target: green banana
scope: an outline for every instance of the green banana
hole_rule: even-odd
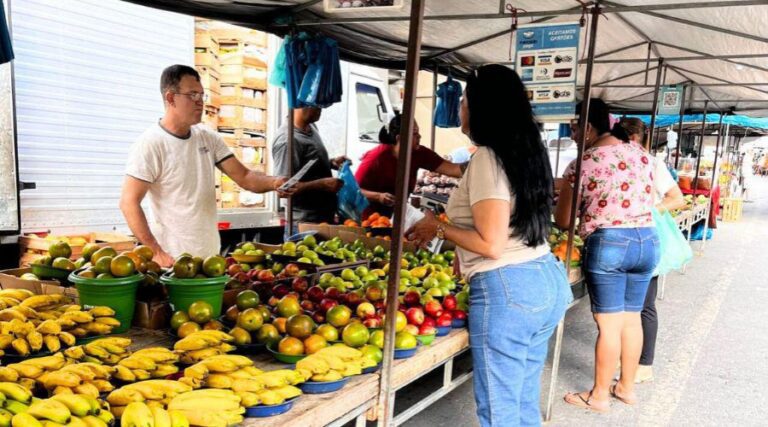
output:
[[[6,400],[3,404],[3,408],[8,411],[15,415],[27,412],[29,407],[25,404],[18,401],[12,400]]]
[[[59,394],[50,398],[62,403],[68,408],[72,415],[79,417],[83,417],[90,414],[92,408],[90,402],[86,398],[81,395],[75,394]]]

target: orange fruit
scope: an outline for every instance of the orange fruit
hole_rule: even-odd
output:
[[[146,261],[150,261],[154,258],[154,253],[152,249],[147,246],[141,245],[134,248],[133,252],[140,256],[141,257]]]
[[[306,338],[303,343],[306,354],[312,354],[328,346],[326,339],[320,335],[314,334]]]
[[[303,355],[305,350],[303,342],[297,338],[291,337],[285,337],[279,341],[278,346],[278,352],[289,355]]]
[[[286,331],[290,336],[301,339],[305,339],[312,335],[312,332],[315,326],[314,321],[308,315],[298,314],[290,317],[286,323]]]
[[[189,335],[202,329],[200,325],[191,321],[189,321],[184,323],[179,327],[177,331],[177,335],[179,338],[183,338]]]
[[[273,321],[273,324],[277,329],[280,334],[285,334],[286,330],[287,318],[281,317],[277,318]]]

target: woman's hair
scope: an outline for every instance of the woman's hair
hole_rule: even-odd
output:
[[[609,131],[612,136],[625,142],[629,142],[630,133],[617,122],[611,129],[610,122],[610,111],[606,103],[601,98],[591,98],[590,101],[587,121],[597,133],[599,136]],[[583,100],[576,105],[576,114],[580,115],[582,110]],[[586,127],[583,120],[578,120],[583,129]]]
[[[379,133],[379,142],[383,144],[394,145],[397,143],[397,136],[399,136],[401,131],[402,122],[402,118],[401,114],[397,113],[390,121],[388,126],[383,126]]]
[[[630,137],[634,135],[639,135],[641,145],[644,141],[646,136],[646,127],[643,121],[637,118],[626,117],[621,119],[619,123],[621,127],[626,133]]]
[[[469,136],[476,145],[489,147],[503,167],[515,197],[515,207],[509,223],[531,248],[546,242],[551,224],[551,216],[553,196],[553,180],[548,151],[541,139],[540,129],[534,118],[531,105],[522,82],[514,70],[500,65],[487,65],[476,70],[467,80],[466,93],[469,110]]]

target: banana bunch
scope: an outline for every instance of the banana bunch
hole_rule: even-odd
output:
[[[221,331],[211,330],[202,330],[193,333],[178,341],[174,345],[174,350],[179,356],[180,362],[186,365],[192,365],[214,356],[221,355],[234,351],[236,347],[230,344],[234,339],[232,336]]]
[[[126,406],[121,415],[121,427],[189,427],[189,422],[183,412],[176,410],[167,411],[163,408],[158,406],[150,406],[142,402],[133,402]]]
[[[81,394],[97,398],[100,393],[112,391],[114,387],[109,381],[113,371],[112,367],[94,363],[73,363],[66,360],[61,352],[50,356],[25,360],[19,363],[11,364],[0,369],[0,380],[15,382],[30,390],[34,390],[38,384],[54,395],[63,394]]]
[[[179,359],[178,355],[168,349],[160,347],[153,347],[140,350],[119,361],[114,367],[115,369],[114,378],[127,383],[132,383],[138,381],[144,381],[150,379],[164,378],[169,375],[177,373],[179,369],[175,364]]]
[[[243,422],[243,414],[246,410],[241,404],[241,398],[230,390],[214,389],[204,389],[186,392],[175,397],[169,402],[168,411],[179,411],[183,413],[191,425],[205,427],[225,427],[239,424]]]
[[[33,292],[26,289],[4,289],[0,291],[0,310],[4,310],[14,306],[18,306],[20,302],[30,297],[35,295]]]
[[[356,349],[343,345],[336,345],[324,348],[312,354],[297,362],[296,369],[305,379],[318,382],[327,382],[340,380],[344,377],[362,374],[363,369],[370,367],[375,366],[376,362],[371,359],[364,357],[362,352]]]
[[[61,327],[65,331],[78,338],[90,336],[95,336],[108,335],[112,333],[113,329],[120,326],[120,321],[115,318],[115,311],[109,307],[103,306],[98,306],[84,312],[79,305],[70,305],[66,310],[51,311],[53,319],[46,320],[55,320]]]
[[[108,409],[102,408],[101,403],[93,397],[77,394],[62,394],[46,399],[30,398],[27,404],[17,400],[5,400],[5,409],[0,409],[0,426],[14,426],[32,427],[55,426],[92,427],[106,427],[114,425],[114,417]]]
[[[68,348],[64,351],[64,355],[68,360],[78,362],[80,361],[111,365],[115,365],[130,355],[128,348],[131,344],[130,338],[114,337],[97,339],[87,344]]]
[[[181,382],[170,380],[148,380],[126,385],[111,392],[107,397],[107,401],[112,407],[112,412],[116,417],[121,418],[127,410],[129,405],[136,402],[145,404],[150,407],[157,407],[165,409],[172,399],[181,394],[191,391],[191,387]]]
[[[248,407],[264,404],[278,404],[289,398],[295,397],[301,394],[301,390],[293,386],[305,381],[298,371],[292,370],[280,370],[264,372],[254,367],[251,359],[243,356],[221,355],[207,359],[185,369],[184,376],[179,381],[187,384],[194,388],[224,389],[234,391],[236,395],[240,397],[243,406]]]

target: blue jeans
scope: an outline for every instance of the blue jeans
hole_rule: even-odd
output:
[[[470,313],[469,320],[470,342],[474,366],[474,390],[479,420],[482,426],[502,426],[541,425],[540,386],[542,369],[546,359],[549,339],[573,298],[563,264],[549,254],[525,263],[508,265],[501,268],[472,275],[470,282]]]
[[[642,228],[607,228],[599,229],[590,235],[585,242],[584,269],[593,313],[640,312],[643,307],[649,284],[660,256],[658,236],[654,227]]]

